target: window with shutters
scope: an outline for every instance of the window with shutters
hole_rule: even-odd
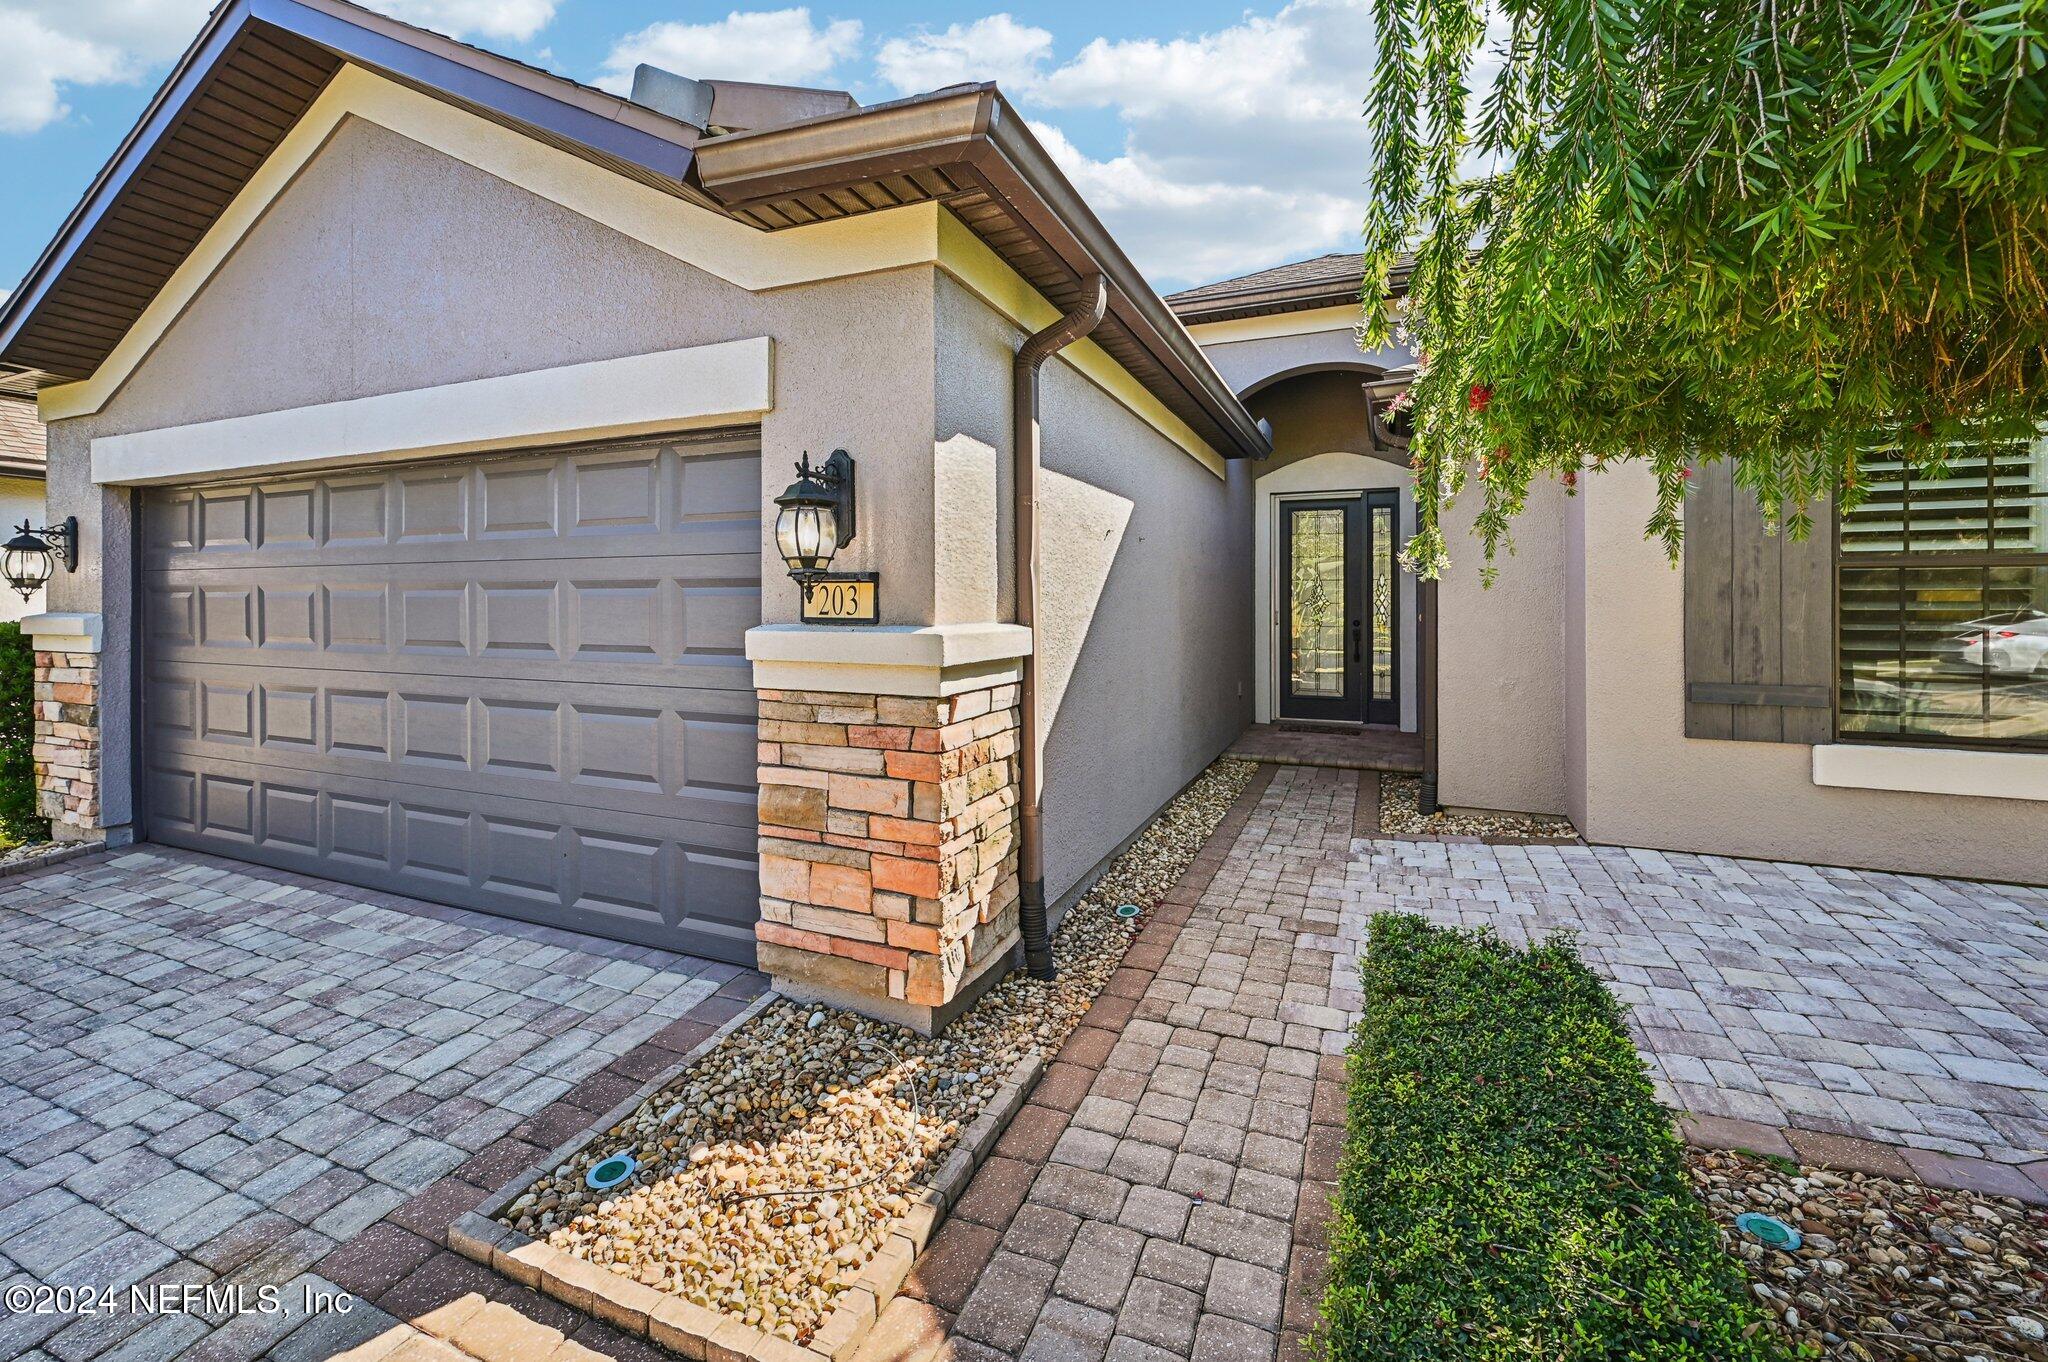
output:
[[[1837,731],[1844,740],[2048,748],[2048,437],[1959,451],[1939,475],[1892,458],[1870,457],[1860,465],[1868,495],[1839,519],[1837,562]]]

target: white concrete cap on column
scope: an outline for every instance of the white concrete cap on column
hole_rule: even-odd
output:
[[[1033,650],[1032,630],[1012,623],[972,623],[934,626],[823,626],[791,624],[757,626],[746,633],[746,655],[754,664],[756,689],[825,691],[912,696],[942,696],[1017,679],[1021,674],[1021,659]]]
[[[19,623],[23,633],[33,638],[37,651],[98,654],[103,647],[103,622],[101,614],[81,612],[53,612],[24,617]]]

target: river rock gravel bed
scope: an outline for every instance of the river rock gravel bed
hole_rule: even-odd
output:
[[[1388,773],[1382,776],[1380,815],[1381,833],[1394,837],[1432,837],[1455,836],[1561,839],[1576,838],[1577,832],[1569,820],[1550,816],[1474,811],[1440,811],[1426,817],[1418,812],[1419,779],[1412,775]]]
[[[517,1198],[500,1218],[505,1224],[588,1261],[798,1343],[808,1342],[830,1312],[832,1300],[884,1244],[891,1222],[1016,1065],[1033,1052],[1050,1060],[1117,967],[1143,920],[1117,918],[1117,904],[1153,905],[1189,865],[1256,769],[1254,763],[1220,760],[1161,812],[1065,918],[1053,942],[1059,977],[1048,984],[1014,973],[935,1039],[829,1007],[774,1001],[621,1122]],[[627,1183],[601,1192],[586,1187],[586,1173],[597,1161],[630,1150],[640,1165]]]
[[[0,871],[19,864],[39,860],[63,845],[52,841],[37,841],[19,844],[0,850]]]
[[[1687,1154],[1695,1184],[1722,1227],[1725,1241],[1747,1266],[1753,1290],[1787,1339],[1828,1357],[1870,1362],[1953,1360],[1957,1362],[2048,1362],[2048,1211],[1994,1196],[1937,1189],[1894,1179],[1805,1168],[1743,1154],[1690,1150]],[[1748,1210],[1770,1214],[1800,1230],[1806,1242],[1792,1253],[1770,1249],[1734,1228],[1735,1217]]]

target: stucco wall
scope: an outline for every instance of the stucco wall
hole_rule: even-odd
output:
[[[1197,326],[1191,330],[1220,375],[1240,394],[1278,374],[1319,366],[1350,364],[1360,366],[1357,382],[1370,377],[1365,368],[1383,372],[1412,362],[1412,353],[1406,347],[1392,346],[1370,352],[1360,352],[1355,331],[1349,328],[1231,341],[1212,339],[1231,324],[1220,327]],[[1284,323],[1285,316],[1273,319],[1276,324]]]
[[[1581,597],[1570,609],[1585,632],[1584,681],[1566,703],[1583,708],[1583,832],[1594,841],[1991,879],[2048,880],[2048,802],[1819,787],[1812,783],[1810,746],[1689,739],[1683,736],[1682,576],[1642,534],[1655,500],[1653,480],[1631,467],[1595,478],[1565,507],[1573,538],[1583,541],[1585,572],[1566,576]]]
[[[753,295],[486,173],[369,123],[351,119],[286,191],[105,410],[52,427],[53,463],[62,463],[67,496],[84,495],[91,438],[741,338],[769,335],[776,346],[775,408],[762,422],[764,496],[780,492],[803,450],[819,457],[842,445],[859,457],[863,507],[928,504],[931,498],[932,270],[906,269]],[[863,535],[838,562],[847,569],[882,569],[890,583],[882,599],[890,622],[930,622],[933,578],[929,545],[918,536]],[[794,620],[797,592],[780,569],[764,525],[765,619]],[[54,608],[97,609],[98,587],[80,580]],[[127,494],[115,490],[104,499],[117,518]]]
[[[46,523],[43,480],[37,479],[0,477],[0,538],[11,538],[19,525],[26,519],[39,529]],[[26,600],[11,588],[0,582],[0,621],[12,621],[43,612],[46,590],[39,590]]]
[[[1354,371],[1324,371],[1282,379],[1254,394],[1245,404],[1254,417],[1267,420],[1272,428],[1273,453],[1258,468],[1262,478],[1296,461],[1336,450],[1374,456],[1362,376]],[[1407,477],[1405,459],[1388,459],[1389,466]]]
[[[747,337],[770,336],[776,345],[775,408],[762,421],[764,503],[790,481],[797,456],[845,446],[860,458],[862,508],[928,504],[932,495],[932,269],[906,269],[753,295],[492,176],[370,123],[350,119],[280,198],[103,410],[50,427],[51,498],[81,518],[81,572],[52,582],[50,609],[102,611],[109,640],[130,637],[131,492],[90,482],[92,438]],[[884,572],[888,622],[929,623],[934,603],[930,540],[919,535],[863,534],[837,565]],[[129,649],[109,647],[103,681],[104,817],[110,827],[130,821]],[[764,620],[793,621],[799,604],[763,522]]]
[[[1556,814],[1567,812],[1569,785],[1566,770],[1564,573],[1566,556],[1563,490],[1552,482],[1531,488],[1527,510],[1515,523],[1513,553],[1502,547],[1493,586],[1483,583],[1484,550],[1471,531],[1482,502],[1476,490],[1461,497],[1446,517],[1445,530],[1451,561],[1438,586],[1439,799],[1450,806]]]
[[[1044,369],[1041,408],[1043,574],[1039,642],[1047,721],[1045,812],[1046,890],[1057,900],[1235,737],[1250,719],[1251,524],[1249,466],[1238,460],[1221,481],[1057,358]],[[1012,608],[1009,527],[1009,374],[1020,331],[957,285],[938,281],[937,386],[941,603],[950,618],[1007,619]]]

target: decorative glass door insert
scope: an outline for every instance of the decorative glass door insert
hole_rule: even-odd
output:
[[[1282,659],[1279,717],[1393,724],[1398,722],[1397,636],[1398,632],[1397,493],[1391,491],[1283,503],[1280,545]]]

